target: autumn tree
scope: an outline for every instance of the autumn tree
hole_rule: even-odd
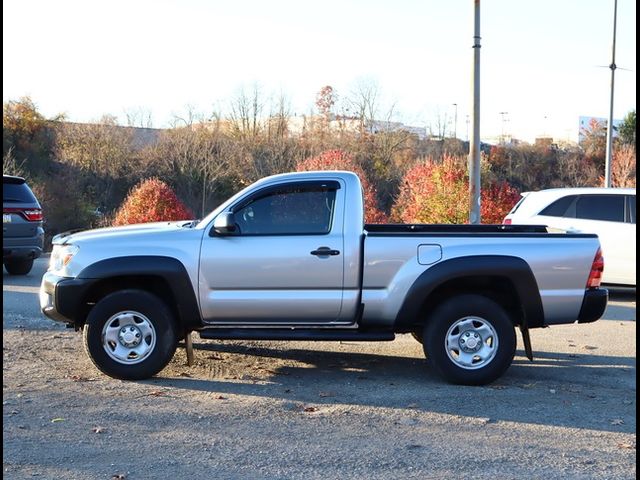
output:
[[[619,126],[618,131],[620,141],[622,144],[631,145],[635,148],[636,144],[636,111],[637,110],[633,109],[626,115],[622,122]]]
[[[580,133],[582,137],[582,139],[580,143],[587,156],[604,162],[606,145],[607,131],[607,126],[605,122],[601,122],[594,118],[591,118],[586,128],[582,128]]]
[[[612,166],[612,186],[617,187],[636,188],[636,154],[635,145],[626,144],[615,149],[613,153]]]
[[[376,192],[375,187],[368,181],[364,172],[360,166],[356,163],[352,155],[343,151],[337,150],[326,151],[317,156],[309,158],[300,162],[296,166],[296,171],[344,170],[353,172],[357,174],[361,181],[364,195],[365,213],[365,221],[368,223],[385,223],[387,219],[386,215],[377,207]]]
[[[315,103],[321,115],[328,121],[330,120],[333,106],[334,106],[337,100],[337,96],[332,86],[328,85],[323,87],[322,87],[316,96],[316,101]]]
[[[399,194],[392,210],[392,220],[405,223],[459,224],[467,223],[469,215],[468,194],[469,186],[465,158],[446,156],[441,163],[429,159],[410,168],[403,179]],[[485,183],[481,190],[481,214],[483,223],[500,223],[519,198],[518,192],[506,182]]]
[[[193,218],[192,212],[180,201],[171,188],[164,182],[156,178],[151,178],[141,182],[133,188],[115,215],[113,225],[118,226],[141,223],[168,221],[188,220]]]
[[[54,133],[50,127],[50,123],[38,110],[34,102],[28,97],[24,97],[19,100],[10,100],[3,104],[3,158],[11,151],[9,158],[12,158],[26,170],[36,175],[45,175],[50,165],[55,138]]]

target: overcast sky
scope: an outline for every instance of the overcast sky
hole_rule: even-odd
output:
[[[308,114],[321,87],[331,84],[340,97],[347,97],[361,81],[378,84],[384,111],[394,105],[395,118],[413,126],[426,126],[445,116],[453,120],[457,109],[457,137],[467,138],[466,118],[471,109],[471,82],[473,19],[473,0],[330,0],[314,1],[292,0],[169,0],[138,1],[3,0],[3,101],[29,95],[46,117],[65,112],[72,121],[90,121],[109,113],[124,119],[124,111],[141,108],[151,111],[154,126],[163,127],[188,104],[204,112],[228,109],[229,101],[242,89],[258,85],[264,96],[285,94],[290,100],[293,113]],[[506,0],[482,1],[481,103],[483,139],[505,133],[529,140],[546,133],[558,138],[577,139],[579,115],[608,117],[610,71],[614,0],[540,0],[533,2]],[[621,118],[636,105],[636,0],[618,0],[616,65],[628,70],[616,70],[614,118]]]

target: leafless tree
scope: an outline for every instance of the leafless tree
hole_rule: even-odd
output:
[[[7,150],[7,151],[3,156],[3,174],[24,177],[26,173],[24,168],[25,160],[18,162],[15,158],[13,154],[13,146]]]
[[[195,106],[191,104],[187,104],[184,108],[183,112],[176,113],[174,112],[171,120],[169,123],[172,128],[189,127],[197,123],[205,122],[206,118],[205,115],[201,112],[197,110]]]
[[[113,207],[114,193],[139,179],[140,169],[140,160],[133,146],[134,129],[118,125],[116,118],[105,114],[99,121],[92,123],[76,123],[60,122],[56,124],[56,148],[55,155],[57,160],[76,168],[79,173],[87,176],[86,181],[90,196],[103,208]]]
[[[448,113],[442,113],[438,110],[437,110],[433,121],[429,123],[429,130],[430,136],[434,136],[443,141],[446,137],[447,131],[448,126],[451,121],[447,114]]]
[[[130,127],[145,128],[153,128],[152,114],[150,110],[144,107],[133,107],[125,110],[126,125]]]
[[[179,196],[192,208],[205,216],[208,202],[216,194],[216,185],[221,175],[229,169],[228,157],[225,150],[226,146],[224,137],[221,130],[221,121],[219,117],[212,121],[171,128],[162,132],[157,143],[145,153],[148,170],[158,169],[174,186]]]
[[[262,116],[264,105],[258,85],[254,85],[252,91],[248,94],[243,87],[231,102],[230,107],[230,118],[232,133],[236,136],[243,138],[252,137],[256,137],[262,132]]]
[[[347,99],[346,99],[349,111],[360,121],[360,134],[371,133],[373,125],[379,114],[379,104],[380,90],[378,84],[372,80],[359,80],[356,85]]]

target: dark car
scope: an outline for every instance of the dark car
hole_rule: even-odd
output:
[[[22,177],[3,175],[3,264],[9,274],[14,275],[27,275],[32,268],[34,259],[42,254],[44,240],[43,217],[41,206],[33,193]]]

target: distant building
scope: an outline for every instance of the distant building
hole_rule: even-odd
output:
[[[534,144],[539,147],[544,147],[549,148],[555,145],[554,140],[552,137],[537,137]]]
[[[360,118],[345,116],[338,116],[332,115],[327,124],[330,131],[340,131],[353,133],[357,133],[363,130],[363,129],[369,133],[389,132],[404,131],[417,136],[421,139],[427,138],[427,131],[425,127],[409,126],[400,122],[384,121],[375,120],[365,125]],[[298,135],[326,121],[321,115],[304,115],[287,118],[289,134]]]
[[[596,121],[606,129],[608,119],[600,117],[586,116],[579,116],[578,144],[584,140],[584,132],[590,128],[590,124],[594,119]],[[620,119],[613,119],[613,124],[614,128],[612,133],[613,137],[618,137],[618,130],[619,126],[624,122]]]
[[[483,135],[482,141],[490,145],[497,145],[514,146],[523,144],[528,143],[524,141],[513,136],[509,134],[503,134],[505,135],[490,136],[484,137]]]

